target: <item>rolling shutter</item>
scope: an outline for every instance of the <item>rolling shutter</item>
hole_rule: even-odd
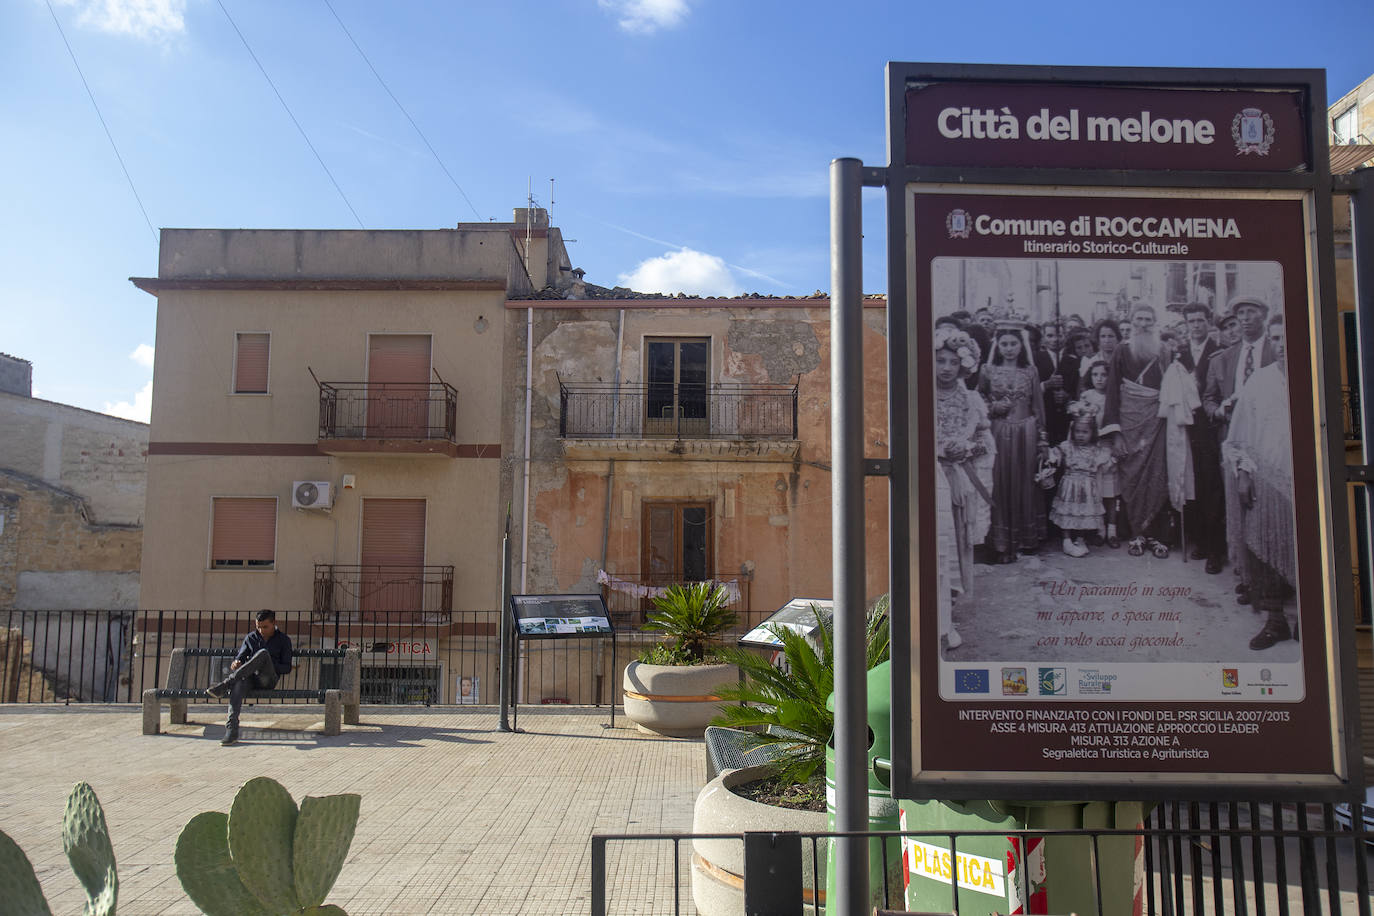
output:
[[[425,545],[426,502],[422,499],[364,499],[363,504],[362,531],[360,550],[363,586],[359,608],[366,613],[422,612]]]
[[[274,564],[275,541],[276,500],[272,498],[213,498],[211,565],[217,568],[269,567]]]
[[[234,393],[267,393],[270,346],[270,335],[265,333],[239,333],[237,337],[234,382]]]
[[[428,399],[431,350],[430,335],[372,335],[369,340],[368,371],[368,437],[373,438],[425,438],[427,434]]]

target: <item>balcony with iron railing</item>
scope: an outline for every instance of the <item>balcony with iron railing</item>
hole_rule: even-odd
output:
[[[1357,387],[1342,385],[1342,410],[1344,437],[1347,443],[1356,443],[1362,441],[1362,425],[1360,392]]]
[[[454,600],[454,566],[436,565],[427,566],[315,564],[312,623],[360,622],[400,626],[423,625],[443,626],[450,623]]]
[[[322,452],[333,455],[346,454],[427,455],[457,456],[457,390],[443,381],[431,383],[319,382],[319,415],[318,446]]]
[[[602,577],[601,592],[612,620],[617,626],[637,628],[643,625],[654,608],[653,598],[661,594],[669,586],[700,581],[708,581],[726,588],[728,596],[727,607],[736,614],[740,631],[745,632],[769,614],[754,614],[749,611],[751,583],[748,578],[716,576],[708,573],[703,579],[666,575],[642,574],[629,572],[612,574]]]
[[[625,384],[560,382],[560,407],[559,434],[570,451],[613,455],[627,451],[643,451],[749,457],[795,456],[798,443],[798,386],[737,384]]]

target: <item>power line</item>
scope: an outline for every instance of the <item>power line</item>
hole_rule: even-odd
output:
[[[427,148],[441,169],[463,198],[480,222],[482,217],[421,130],[418,125],[388,86],[354,38],[328,0],[322,0],[336,20],[345,34],[358,52],[384,90],[407,119]]]
[[[333,185],[341,198],[356,220],[360,228],[366,228],[341,187],[310,140],[303,127],[294,115],[225,6],[222,0],[216,0],[219,6],[279,101]]]
[[[94,108],[103,129],[125,176],[132,193],[156,243],[158,239],[158,234],[150,219],[116,143],[99,107],[95,97],[82,71],[72,48],[66,37],[50,1],[45,0],[50,13]]]

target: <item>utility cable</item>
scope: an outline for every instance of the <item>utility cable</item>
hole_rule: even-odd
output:
[[[457,190],[479,221],[483,218],[444,163],[417,124],[383,79],[336,12],[329,0],[322,0],[343,31],[360,55],[384,90],[407,119],[444,173]]]
[[[99,107],[93,92],[82,71],[72,48],[66,37],[50,1],[45,0],[50,13],[94,108],[103,129],[109,141],[140,210],[153,236],[156,245],[158,238],[158,234],[151,221],[115,141]]]
[[[304,129],[287,104],[230,14],[222,0],[216,0],[219,6],[274,93],[340,196],[356,220],[360,228],[366,228],[341,187],[314,146]]]

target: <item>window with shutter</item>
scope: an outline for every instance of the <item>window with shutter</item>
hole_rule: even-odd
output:
[[[422,499],[363,499],[360,555],[362,567],[360,606],[365,619],[378,619],[397,612],[422,612],[425,545],[426,502]]]
[[[236,337],[236,353],[233,392],[238,393],[267,393],[270,346],[270,335],[266,333],[238,333]]]
[[[426,438],[428,428],[428,396],[431,365],[431,339],[429,335],[372,335],[369,339],[368,370],[368,401],[367,424],[369,438]]]
[[[217,569],[256,569],[271,568],[274,564],[275,548],[276,498],[217,497],[212,502],[211,566]]]

